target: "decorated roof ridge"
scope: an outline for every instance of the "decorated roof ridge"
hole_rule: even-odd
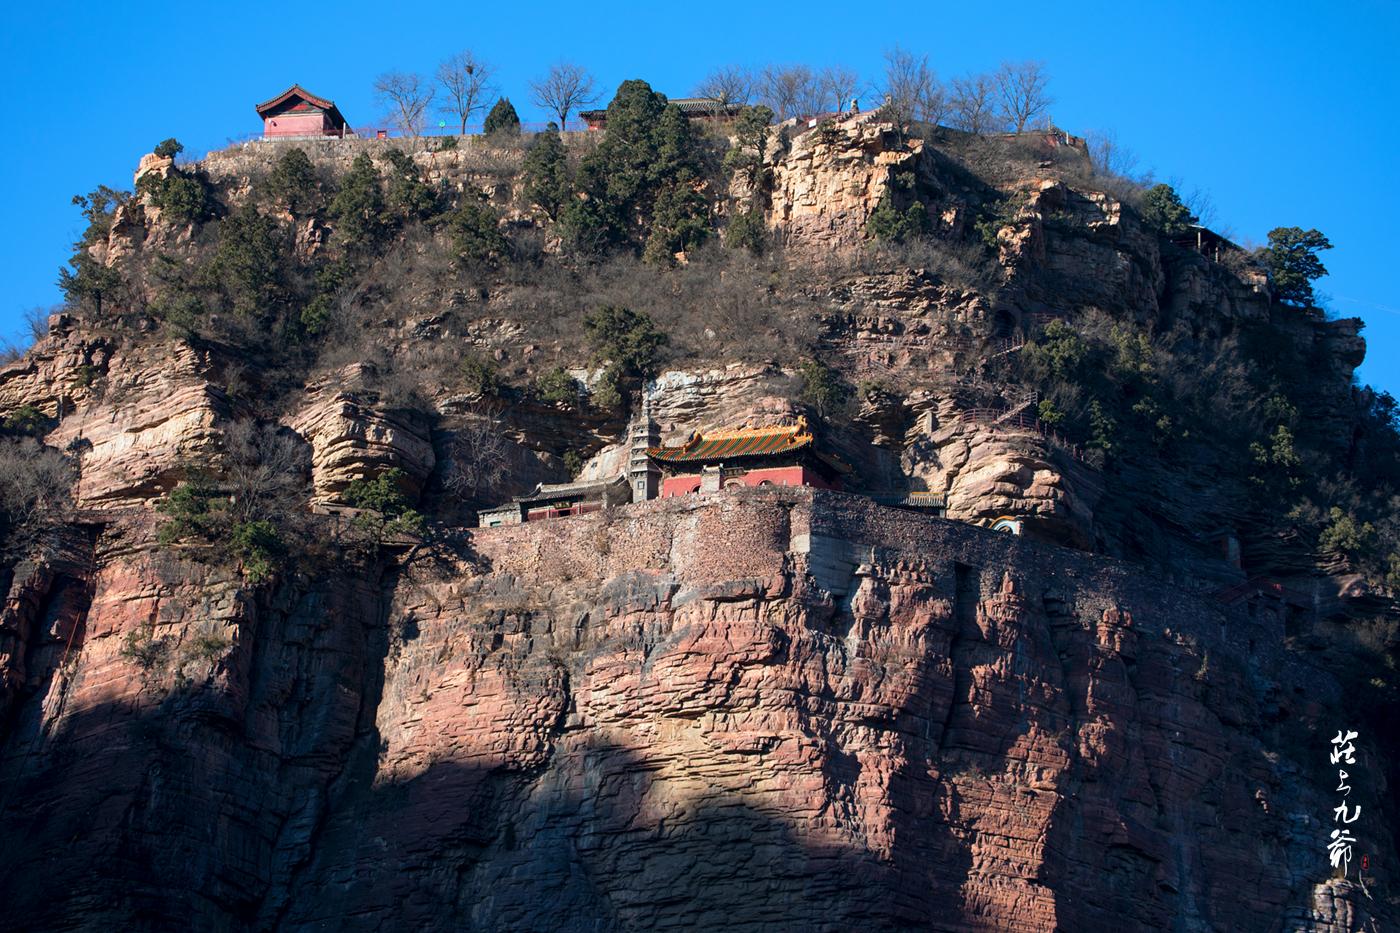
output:
[[[293,84],[290,88],[261,104],[255,106],[255,110],[260,116],[294,95],[299,96],[308,102],[328,111],[340,112],[333,101],[313,94],[298,84]]]
[[[625,485],[627,481],[625,473],[619,475],[593,480],[588,480],[557,484],[551,484],[539,483],[530,493],[513,498],[517,502],[523,502],[546,497],[551,497],[593,491],[620,484]]]
[[[669,98],[667,103],[677,105],[683,112],[710,112],[715,110],[730,111],[736,111],[742,109],[744,105],[737,102],[723,102],[715,98],[693,97],[689,98]]]
[[[730,427],[708,432],[696,432],[691,437],[701,437],[706,440],[726,440],[765,434],[790,433],[788,434],[807,433],[808,424],[804,416],[800,416],[793,424],[778,424],[753,427]]]
[[[693,433],[682,445],[664,445],[647,449],[647,454],[655,459],[675,461],[713,459],[766,455],[802,449],[814,443],[814,436],[810,433],[806,419],[800,417],[795,424],[766,426],[753,428],[732,428],[706,433]]]

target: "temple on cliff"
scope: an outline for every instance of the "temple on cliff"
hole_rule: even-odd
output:
[[[504,504],[478,512],[479,527],[493,527],[510,524],[518,524],[563,516],[585,514],[631,501],[628,479],[624,474],[606,480],[537,485],[535,489],[527,495],[516,497]]]
[[[264,138],[346,137],[354,134],[333,101],[319,97],[295,84],[275,97],[255,107],[256,111],[264,122]]]
[[[848,468],[836,458],[820,450],[805,418],[798,418],[795,424],[754,428],[721,430],[704,434],[694,433],[682,444],[675,446],[656,446],[647,450],[647,458],[665,474],[660,489],[660,497],[680,496],[738,486],[807,486],[836,490],[842,489],[842,476]]]
[[[496,527],[593,512],[627,503],[717,491],[740,486],[806,486],[839,491],[849,468],[836,457],[822,450],[804,417],[791,424],[693,433],[681,445],[662,445],[646,399],[629,432],[630,449],[625,472],[610,478],[555,484],[541,484],[528,494],[478,512],[478,527]]]

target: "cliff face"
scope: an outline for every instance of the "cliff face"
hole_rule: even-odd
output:
[[[241,597],[237,586],[186,560],[142,548],[84,555],[72,541],[49,563],[24,570],[6,619],[30,630],[24,701],[13,703],[4,778],[7,928],[180,925],[288,929],[472,928],[917,927],[940,929],[1357,929],[1373,906],[1357,888],[1316,871],[1328,790],[1310,747],[1288,745],[1289,729],[1329,725],[1340,700],[1336,684],[1301,673],[1278,647],[1283,621],[1180,595],[1124,566],[951,523],[880,509],[859,498],[796,490],[630,506],[588,518],[469,533],[436,554],[405,555],[382,579],[306,581],[273,603]],[[164,647],[146,667],[122,649],[135,632]],[[76,564],[100,564],[85,593]],[[139,528],[107,529],[117,541]]]
[[[297,216],[258,199],[287,142],[231,148],[197,167],[217,203],[208,220],[177,225],[139,197],[121,204],[85,254],[123,282],[103,314],[65,312],[25,358],[0,367],[0,454],[18,416],[73,476],[33,535],[6,537],[23,514],[0,519],[0,929],[651,929],[1364,930],[1396,921],[1383,875],[1337,880],[1326,862],[1336,774],[1325,766],[1328,736],[1357,724],[1359,687],[1337,645],[1355,645],[1381,671],[1394,642],[1393,605],[1352,576],[1322,573],[1275,523],[1290,501],[1258,502],[1264,481],[1292,491],[1301,469],[1340,475],[1367,456],[1352,373],[1365,351],[1357,321],[1328,321],[1271,303],[1266,276],[1174,245],[1080,175],[1082,153],[1046,152],[1005,164],[987,141],[910,137],[867,116],[803,132],[767,154],[762,222],[780,257],[697,256],[677,269],[556,263],[559,235],[521,196],[520,151],[472,139],[449,151],[409,146],[409,170],[385,157],[398,140],[304,142],[323,197],[361,153],[393,166],[385,197],[417,171],[442,204],[484,205],[535,255],[506,270],[454,261],[443,214],[349,251],[324,207]],[[600,401],[607,363],[580,346],[583,310],[619,303],[650,312],[672,340],[666,362],[635,385],[669,444],[697,431],[810,417],[824,446],[849,465],[848,494],[740,489],[507,528],[470,530],[473,511],[544,482],[615,477],[627,460],[628,404]],[[286,545],[258,575],[232,542],[170,531],[172,491],[203,478],[243,517],[275,481],[255,468],[276,454]],[[219,262],[236,264],[249,215],[269,221],[289,269],[261,319],[220,304]],[[348,490],[391,469],[428,530],[367,541]],[[1368,756],[1349,802],[1364,807],[1355,858],[1395,864],[1389,765]],[[866,223],[882,203],[908,209],[924,207],[924,239],[875,252]],[[288,323],[328,271],[355,279],[334,292],[331,333],[310,334]],[[181,284],[207,304],[204,319],[170,321],[167,253],[205,271]],[[942,492],[946,521],[878,507],[867,493]],[[814,359],[841,392],[813,400]],[[985,530],[1004,515],[1023,523],[1025,539]],[[1261,455],[1230,433],[1235,423],[1259,430]],[[546,396],[540,378],[563,371],[573,388]],[[1225,419],[1239,400],[1276,420]],[[1289,584],[1249,582],[1285,566]],[[152,156],[142,173],[179,173]]]

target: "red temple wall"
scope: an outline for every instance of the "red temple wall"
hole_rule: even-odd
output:
[[[319,111],[304,113],[285,112],[265,118],[264,137],[307,136],[340,135],[329,126],[324,112]]]
[[[829,482],[818,473],[804,465],[750,470],[738,475],[725,477],[725,485],[761,486],[765,485],[784,486],[808,486],[822,489],[839,490],[841,486]],[[690,475],[667,477],[662,484],[661,497],[683,496],[698,492],[701,484],[701,475]]]

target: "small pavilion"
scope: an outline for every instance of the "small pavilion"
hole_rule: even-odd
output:
[[[342,137],[355,135],[333,101],[313,95],[298,85],[294,85],[270,100],[256,106],[256,111],[264,122],[264,138],[311,137]]]
[[[1243,249],[1227,238],[1199,224],[1190,224],[1184,232],[1172,238],[1172,242],[1181,248],[1193,250],[1216,262],[1222,262],[1229,253],[1243,253]]]
[[[840,460],[820,450],[805,418],[798,418],[795,424],[717,431],[704,434],[694,433],[682,445],[653,447],[646,453],[664,474],[660,492],[662,498],[714,491],[734,486],[806,486],[836,490],[842,489],[842,476],[849,470]]]

